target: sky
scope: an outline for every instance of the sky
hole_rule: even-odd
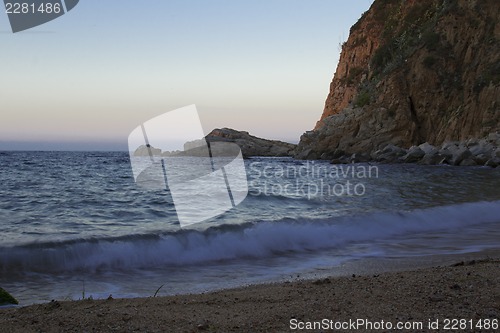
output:
[[[373,0],[342,1],[338,0],[150,0],[133,1],[112,0],[83,0],[67,14],[40,26],[13,35],[6,13],[0,13],[0,150],[126,150],[128,134],[142,123],[163,113],[195,103],[198,110],[204,131],[208,133],[214,128],[227,127],[247,131],[257,136],[297,143],[302,133],[313,128],[321,115],[340,53],[340,46],[348,37],[349,29],[370,6]]]

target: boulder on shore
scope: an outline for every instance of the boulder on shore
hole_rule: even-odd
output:
[[[4,289],[0,287],[0,306],[11,305],[15,305],[19,304],[17,300],[5,290]]]
[[[415,163],[421,160],[426,154],[421,148],[417,146],[414,146],[409,149],[407,154],[406,155],[402,157],[402,161],[406,163]]]

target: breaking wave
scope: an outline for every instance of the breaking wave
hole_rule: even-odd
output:
[[[271,257],[279,254],[341,248],[356,242],[366,242],[413,233],[457,229],[478,224],[500,223],[500,201],[490,202],[468,203],[405,212],[381,213],[361,216],[341,217],[326,219],[287,219],[271,222],[266,221],[236,225],[224,225],[210,228],[202,231],[188,230],[159,234],[134,235],[125,237],[81,239],[62,242],[32,243],[27,245],[0,248],[0,271],[3,276],[28,273],[47,273],[81,271],[122,270],[203,264],[220,261]]]

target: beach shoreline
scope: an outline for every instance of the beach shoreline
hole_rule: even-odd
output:
[[[300,327],[316,328],[308,331],[336,331],[335,326],[359,320],[365,320],[365,325],[392,324],[423,325],[421,331],[445,331],[446,319],[466,320],[465,325],[472,325],[468,331],[480,331],[476,326],[500,320],[500,256],[497,250],[476,253],[408,259],[367,260],[342,267],[343,274],[328,273],[316,278],[309,276],[298,277],[293,281],[253,285],[198,294],[143,298],[71,301],[53,301],[49,303],[0,310],[0,326],[6,332],[58,332],[62,331],[115,332],[143,331],[154,332],[230,332],[234,331],[273,332],[301,331]],[[373,327],[356,328],[365,331],[377,331]],[[427,327],[437,322],[438,330]],[[313,327],[314,323],[329,326]],[[408,262],[406,266],[400,263],[404,261]]]

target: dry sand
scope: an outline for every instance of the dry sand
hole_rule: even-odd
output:
[[[291,332],[290,321],[318,321],[326,319],[338,322],[368,318],[374,326],[379,322],[422,322],[424,329],[405,331],[444,331],[444,318],[472,320],[474,326],[481,320],[488,319],[492,322],[500,319],[500,259],[488,259],[463,262],[445,266],[398,272],[391,272],[350,277],[341,277],[252,286],[203,294],[135,299],[90,300],[63,302],[59,301],[13,309],[0,309],[0,332],[13,332]],[[428,330],[428,320],[439,320],[440,330]],[[476,328],[465,331],[494,331]]]

